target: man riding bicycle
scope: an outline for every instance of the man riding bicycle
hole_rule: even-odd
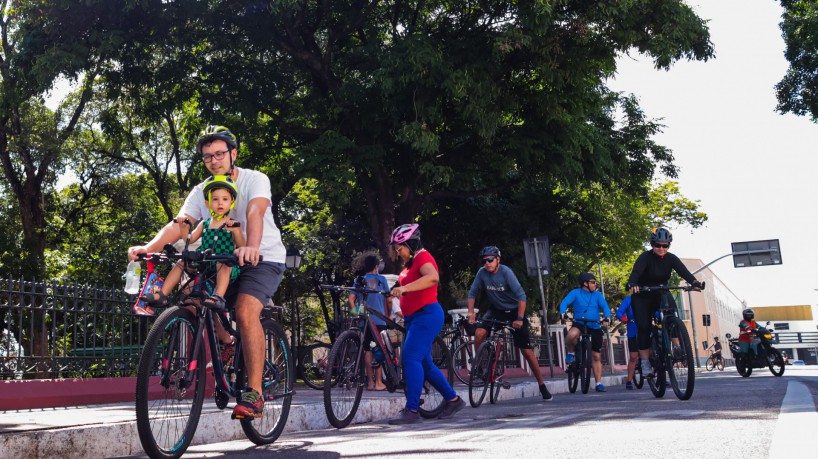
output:
[[[541,394],[545,402],[554,399],[544,383],[538,362],[530,344],[529,323],[525,315],[526,305],[526,296],[524,291],[513,271],[507,266],[500,264],[500,250],[494,246],[487,246],[482,249],[479,255],[482,261],[482,266],[478,271],[468,294],[468,319],[470,324],[475,324],[475,297],[480,290],[484,290],[491,307],[482,318],[511,323],[513,328],[512,334],[515,346],[519,349],[530,366],[538,383]],[[475,332],[475,348],[479,349],[480,345],[486,337],[490,329],[489,325],[480,325]]]
[[[585,323],[591,335],[592,361],[592,368],[596,382],[595,391],[600,392],[606,392],[607,390],[601,381],[602,377],[601,352],[603,341],[603,333],[599,323],[600,315],[604,316],[603,325],[607,326],[611,313],[610,309],[602,293],[597,290],[597,282],[595,276],[590,273],[582,273],[578,277],[579,288],[570,291],[562,301],[560,305],[560,314],[564,317],[569,306],[573,307],[574,319],[584,319],[592,321]],[[566,348],[567,352],[566,363],[569,364],[573,362],[575,357],[574,352],[581,330],[576,325],[571,327],[566,337]]]
[[[637,259],[628,280],[627,286],[632,296],[632,305],[637,327],[637,338],[643,376],[647,378],[653,376],[653,369],[650,359],[650,343],[652,323],[652,318],[657,312],[661,299],[661,292],[657,291],[640,293],[639,286],[667,285],[673,270],[698,291],[704,288],[703,284],[696,279],[678,257],[668,251],[673,238],[671,232],[665,228],[655,228],[651,231],[650,238],[651,250],[644,251]]]
[[[208,171],[214,176],[221,175],[230,177],[238,189],[238,194],[229,216],[239,221],[247,244],[234,250],[241,266],[239,276],[229,288],[225,296],[227,303],[235,305],[236,321],[244,343],[243,350],[249,390],[243,393],[232,414],[233,419],[257,418],[262,416],[264,403],[261,394],[261,381],[265,355],[264,331],[261,325],[260,316],[263,307],[276,291],[283,275],[286,251],[271,211],[271,188],[269,178],[261,172],[235,167],[238,145],[236,137],[225,126],[208,126],[197,140],[196,149]],[[129,260],[135,260],[138,254],[159,251],[167,244],[173,244],[181,238],[183,233],[182,224],[174,220],[161,229],[150,242],[142,246],[133,246],[128,249]],[[178,218],[185,218],[194,222],[211,216],[203,191],[204,181],[191,190],[178,214]],[[258,262],[261,255],[263,262]]]
[[[707,349],[712,351],[713,353],[711,357],[716,362],[720,362],[722,358],[721,352],[722,350],[722,346],[720,340],[718,336],[714,336],[714,343]]]

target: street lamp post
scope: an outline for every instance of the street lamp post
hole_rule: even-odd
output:
[[[297,330],[296,311],[295,278],[295,272],[291,273],[289,281],[291,302],[291,348],[290,352],[296,353],[296,340]],[[292,269],[296,270],[300,268],[302,258],[298,248],[291,248],[287,249],[285,261],[285,265],[288,270]]]

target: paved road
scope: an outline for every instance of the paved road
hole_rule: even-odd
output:
[[[442,458],[485,457],[620,458],[632,455],[660,457],[781,458],[816,457],[815,438],[818,427],[818,369],[788,367],[785,377],[775,378],[767,371],[758,370],[748,379],[739,377],[732,368],[723,372],[698,374],[693,399],[679,402],[670,391],[663,399],[655,399],[648,388],[627,392],[622,385],[606,393],[559,394],[552,403],[535,402],[531,399],[505,400],[494,406],[485,404],[478,409],[465,408],[455,420],[422,422],[411,426],[397,427],[381,422],[355,425],[343,430],[322,430],[283,435],[276,444],[257,448],[246,440],[191,447],[185,457],[196,458],[228,457],[314,459],[349,458]]]

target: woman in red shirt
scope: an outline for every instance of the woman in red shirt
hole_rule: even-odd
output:
[[[399,286],[392,289],[392,295],[400,299],[400,307],[404,315],[406,334],[402,350],[406,387],[406,405],[399,416],[389,420],[389,424],[396,425],[413,423],[419,420],[418,408],[424,380],[428,380],[434,388],[446,398],[447,402],[438,418],[449,418],[464,407],[465,403],[456,393],[440,370],[434,365],[431,354],[432,343],[441,330],[444,322],[444,312],[437,299],[437,286],[439,282],[438,268],[436,262],[429,252],[424,249],[420,239],[419,224],[408,224],[397,227],[392,233],[389,244],[403,261],[404,267],[398,278]]]

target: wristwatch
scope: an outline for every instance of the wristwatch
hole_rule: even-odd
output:
[[[523,321],[524,319],[525,318],[521,316],[517,316],[516,320],[519,321]]]

